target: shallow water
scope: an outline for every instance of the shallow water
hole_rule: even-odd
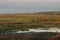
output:
[[[29,29],[29,31],[17,31],[17,33],[22,33],[33,32],[60,32],[60,28],[39,28],[37,29]]]

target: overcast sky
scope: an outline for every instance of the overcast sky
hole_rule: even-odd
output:
[[[14,2],[21,3],[25,3],[36,2],[60,2],[60,0],[0,0],[0,2]]]
[[[59,10],[60,12],[60,0],[0,0],[0,10],[1,14],[3,12],[18,12],[18,11],[21,12],[25,11],[23,12],[30,12],[41,11],[45,10],[43,11],[48,10],[48,11],[51,10]],[[14,10],[15,11],[13,11],[13,10]]]
[[[60,1],[60,0],[0,0],[0,2],[3,1],[1,2],[6,1],[10,1],[10,2],[14,1],[15,2],[20,2],[18,1],[22,2],[20,1],[24,2],[27,2],[34,1],[32,2],[37,1]]]

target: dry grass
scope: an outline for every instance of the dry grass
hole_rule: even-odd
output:
[[[42,24],[42,22],[51,23],[49,22],[53,23],[57,24],[56,23],[60,23],[60,12],[38,12],[36,13],[24,13],[18,14],[20,13],[14,14],[0,14],[0,22],[12,22],[16,21],[23,22],[32,22],[30,21],[35,20],[36,23],[40,22],[38,23]],[[46,25],[45,23],[44,25]],[[50,24],[49,23],[49,25],[50,25]],[[60,24],[59,24],[59,25],[60,25]]]

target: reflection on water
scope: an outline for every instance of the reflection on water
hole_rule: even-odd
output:
[[[29,29],[29,31],[18,31],[15,33],[20,33],[31,32],[60,32],[60,28],[38,28],[36,29]]]

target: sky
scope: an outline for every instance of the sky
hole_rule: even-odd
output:
[[[60,0],[1,0],[0,1],[16,1],[14,2],[19,1],[17,2],[22,1],[24,2],[25,1],[25,2],[32,1],[60,1]]]
[[[3,13],[14,12],[12,13],[17,12],[32,12],[45,11],[56,10],[60,11],[60,0],[0,0],[0,13]]]

